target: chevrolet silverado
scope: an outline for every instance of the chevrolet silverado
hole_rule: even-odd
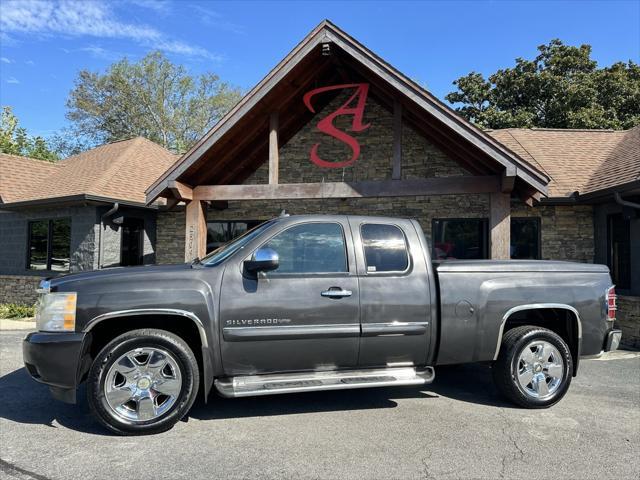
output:
[[[37,314],[38,331],[28,334],[23,343],[24,364],[33,378],[49,385],[54,397],[74,404],[78,385],[85,381],[89,406],[101,423],[118,434],[139,434],[166,431],[189,412],[199,390],[206,399],[212,387],[225,398],[321,390],[427,384],[433,381],[435,366],[490,361],[497,389],[511,401],[525,408],[550,407],[565,395],[581,358],[617,348],[622,333],[614,328],[616,298],[607,266],[551,261],[431,260],[429,246],[416,220],[357,216],[281,216],[260,225],[201,259],[182,265],[131,267],[70,274],[41,282]]]

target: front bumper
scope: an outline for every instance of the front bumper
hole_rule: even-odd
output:
[[[57,333],[31,332],[23,341],[23,358],[27,372],[37,381],[48,385],[54,398],[69,403],[75,403],[75,395],[78,379],[79,366],[86,334],[82,333]]]

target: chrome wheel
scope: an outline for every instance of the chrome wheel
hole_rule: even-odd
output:
[[[529,343],[521,352],[514,366],[518,386],[523,393],[530,397],[541,400],[551,397],[560,387],[563,381],[565,369],[565,363],[558,349],[552,344],[543,340],[536,340]]]
[[[137,348],[122,355],[112,364],[107,373],[104,384],[104,402],[111,414],[121,419],[137,423],[152,420],[162,415],[171,409],[179,397],[182,389],[182,376],[177,362],[173,356],[165,350],[149,347]]]

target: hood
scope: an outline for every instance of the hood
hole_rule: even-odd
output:
[[[500,272],[504,273],[511,272],[550,272],[563,273],[572,272],[579,273],[584,272],[609,274],[608,266],[596,264],[561,261],[533,260],[447,260],[434,263],[438,273],[445,272]]]
[[[132,279],[132,277],[141,276],[147,277],[180,271],[191,270],[192,264],[184,263],[186,264],[168,265],[151,265],[132,267],[114,267],[97,270],[79,272],[64,275],[50,279],[50,284],[53,291],[57,287],[64,287],[71,283],[92,281],[97,280],[108,280],[112,281],[121,278]]]

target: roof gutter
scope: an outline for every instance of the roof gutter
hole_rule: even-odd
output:
[[[90,194],[80,194],[58,197],[43,198],[30,200],[6,203],[0,204],[0,209],[16,209],[26,207],[30,207],[78,203],[90,202],[97,203],[105,203],[112,204],[118,202],[122,206],[138,207],[148,209],[157,209],[157,205],[148,205],[144,203],[113,198],[97,196]]]

